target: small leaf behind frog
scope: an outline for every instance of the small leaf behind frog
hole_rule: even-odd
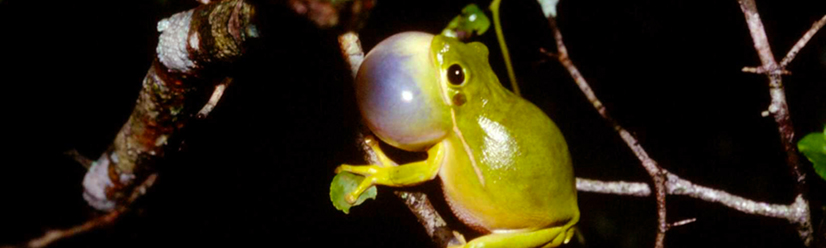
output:
[[[349,214],[349,210],[351,207],[359,205],[368,199],[375,199],[377,194],[377,190],[375,186],[372,186],[363,193],[362,193],[354,204],[349,204],[345,199],[345,195],[355,189],[364,178],[363,176],[357,175],[347,172],[341,172],[334,177],[330,187],[330,199],[334,206],[346,214]]]
[[[826,180],[826,128],[824,128],[824,133],[811,133],[807,135],[802,139],[798,143],[798,147],[799,151],[803,153],[813,165],[816,172],[822,179]]]
[[[486,32],[490,25],[490,20],[484,13],[484,11],[474,4],[468,4],[462,11],[462,13],[454,18],[443,31],[442,34],[446,36],[456,38],[460,40],[467,40],[474,35],[481,35]]]

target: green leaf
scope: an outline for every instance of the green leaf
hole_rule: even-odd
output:
[[[477,35],[481,35],[487,31],[491,24],[490,20],[478,6],[474,4],[469,4],[463,9],[461,14],[455,17],[442,32],[443,35],[456,38],[460,40],[466,40],[471,37],[474,32]]]
[[[373,186],[360,195],[356,202],[351,205],[345,199],[345,195],[355,189],[364,178],[363,176],[358,175],[347,172],[341,172],[334,177],[330,187],[330,199],[334,206],[346,214],[348,214],[351,207],[359,205],[368,199],[376,199],[377,190],[375,186]]]
[[[802,139],[798,143],[798,147],[799,151],[803,153],[813,165],[816,172],[822,179],[826,180],[826,126],[823,133],[811,133],[807,135]]]

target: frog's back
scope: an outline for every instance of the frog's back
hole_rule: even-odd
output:
[[[480,114],[464,116],[457,112],[457,126],[460,131],[447,140],[450,153],[460,153],[448,160],[440,173],[447,200],[456,215],[471,226],[488,231],[536,229],[565,223],[578,215],[575,182],[569,152],[562,134],[553,122],[535,105],[517,96],[512,96],[486,107]]]

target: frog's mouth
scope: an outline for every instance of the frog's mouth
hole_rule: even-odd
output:
[[[366,124],[383,141],[398,148],[410,151],[423,151],[443,139],[451,130],[451,120],[447,105],[443,102],[439,81],[439,71],[432,56],[431,45],[434,35],[418,32],[405,32],[390,37],[381,42],[368,53],[358,72],[356,80],[356,94],[359,107]]]

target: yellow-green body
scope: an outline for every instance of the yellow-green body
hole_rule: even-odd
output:
[[[487,62],[488,49],[480,43],[465,44],[455,39],[443,36],[432,36],[428,56],[422,55],[421,43],[429,37],[411,33],[406,39],[392,42],[393,46],[376,49],[402,49],[401,57],[407,59],[407,53],[415,54],[414,63],[401,63],[414,66],[413,83],[420,90],[414,99],[427,102],[425,107],[416,106],[415,113],[424,113],[428,123],[417,123],[413,120],[405,120],[398,124],[382,118],[397,118],[391,106],[406,106],[390,102],[391,109],[386,110],[373,99],[387,99],[371,95],[373,77],[365,76],[357,83],[360,106],[367,124],[383,141],[406,150],[428,150],[428,160],[392,167],[381,165],[359,166],[342,165],[337,171],[348,171],[367,176],[365,180],[347,199],[352,201],[367,188],[376,184],[395,186],[414,185],[437,177],[441,179],[445,197],[455,215],[466,224],[489,235],[470,241],[466,247],[552,247],[568,241],[574,233],[572,227],[579,219],[573,170],[566,143],[558,128],[538,107],[503,88]],[[454,64],[460,66],[463,81],[459,84],[449,78],[448,73],[456,73]],[[383,61],[377,66],[366,64],[365,73],[389,64]],[[428,139],[405,142],[419,133],[427,134]],[[382,161],[391,162],[377,146],[373,146]],[[427,133],[416,128],[422,125],[436,127]],[[410,132],[398,136],[398,130]],[[388,75],[375,76],[383,78]]]

